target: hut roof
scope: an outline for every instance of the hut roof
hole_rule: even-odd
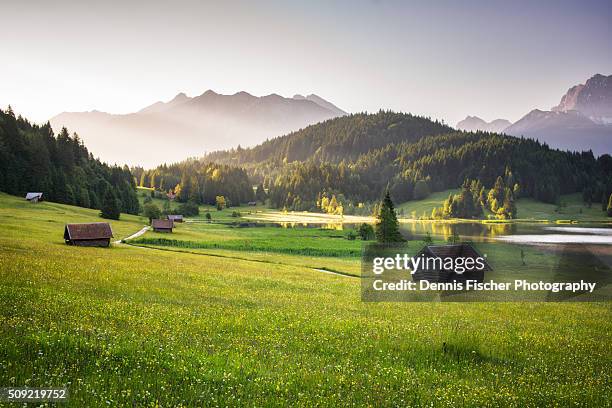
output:
[[[171,220],[156,219],[152,220],[152,226],[155,230],[155,228],[168,229],[172,229],[173,227],[173,221]]]
[[[64,238],[72,240],[106,239],[110,239],[113,235],[110,224],[105,222],[99,222],[97,223],[91,223],[69,224],[65,226]]]
[[[462,244],[439,245],[432,245],[426,246],[416,255],[419,256],[422,254],[428,257],[443,258],[474,258],[483,258],[485,266],[483,270],[486,271],[492,271],[491,267],[483,256],[469,243],[460,243]]]
[[[181,220],[183,219],[183,215],[178,215],[176,214],[172,215],[173,214],[167,216],[168,221],[169,220]]]
[[[28,192],[26,195],[26,199],[29,200],[36,198],[41,198],[43,194],[42,192]]]

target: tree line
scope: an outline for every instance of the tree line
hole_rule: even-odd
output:
[[[120,212],[138,214],[140,208],[135,189],[135,183],[129,168],[108,165],[93,157],[76,133],[71,135],[65,127],[56,136],[48,122],[41,126],[32,123],[20,116],[16,116],[10,106],[4,111],[0,109],[0,191],[15,195],[24,195],[28,192],[43,192],[43,199],[61,203],[96,209],[103,209],[103,216],[118,218]]]
[[[206,159],[244,167],[254,182],[260,182],[267,191],[273,207],[297,210],[330,211],[321,207],[321,197],[336,198],[336,208],[341,207],[344,214],[359,213],[378,200],[387,188],[395,203],[425,198],[432,192],[463,186],[465,182],[479,184],[463,189],[459,196],[449,198],[447,214],[465,213],[478,217],[480,208],[486,208],[500,218],[516,218],[515,201],[521,197],[531,197],[547,203],[557,203],[561,194],[582,192],[586,203],[596,203],[606,209],[612,189],[612,157],[605,155],[595,158],[591,151],[567,152],[556,150],[535,140],[484,132],[463,132],[452,129],[442,123],[407,114],[382,111],[375,114],[356,114],[330,120],[250,148],[211,153]]]
[[[218,197],[223,197],[225,206],[237,205],[255,200],[256,193],[250,180],[245,170],[240,168],[227,165],[207,162],[195,159],[189,159],[179,163],[168,165],[164,164],[148,171],[141,168],[133,168],[132,172],[141,187],[147,187],[166,192],[171,196],[183,203],[190,202],[201,204],[217,205]],[[265,192],[262,186],[262,190],[257,192],[261,200],[265,199]]]

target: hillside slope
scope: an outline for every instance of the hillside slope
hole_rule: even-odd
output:
[[[534,140],[483,132],[457,132],[441,123],[413,115],[382,111],[375,114],[356,114],[330,120],[266,142],[253,148],[217,152],[207,155],[203,160],[243,166],[256,181],[263,182],[274,207],[298,210],[316,210],[325,195],[330,199],[335,195],[344,205],[342,211],[358,211],[359,203],[378,201],[385,188],[390,188],[394,200],[402,202],[427,196],[430,192],[459,187],[467,179],[476,179],[489,189],[498,177],[512,172],[511,185],[519,183],[522,196],[532,197],[549,202],[555,202],[559,195],[577,192],[588,186],[593,193],[593,202],[598,202],[612,190],[612,167],[610,156],[603,156],[597,161],[591,153],[571,153],[554,150]]]

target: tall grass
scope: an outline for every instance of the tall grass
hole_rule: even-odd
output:
[[[133,240],[129,242],[136,245],[140,244],[195,249],[222,249],[242,251],[271,252],[276,253],[308,256],[329,257],[356,257],[361,255],[361,250],[357,249],[333,248],[292,247],[280,246],[276,244],[258,241],[249,242],[241,241],[208,242],[168,239],[165,238],[140,238]]]

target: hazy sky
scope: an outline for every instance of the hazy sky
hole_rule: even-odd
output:
[[[146,1],[0,1],[0,106],[12,105],[15,111],[41,122],[62,111],[102,110],[114,113],[132,112],[158,100],[167,100],[182,91],[193,97],[210,88],[222,94],[244,90],[258,96],[273,93],[286,95],[316,93],[350,112],[387,108],[441,118],[452,124],[472,113],[489,120],[500,117],[515,121],[532,108],[550,109],[570,86],[582,82],[595,73],[612,74],[612,3],[608,1],[441,1],[405,2],[385,1],[216,1],[212,2]]]

